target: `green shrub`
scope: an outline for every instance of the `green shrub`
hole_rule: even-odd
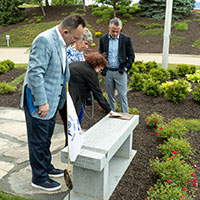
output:
[[[191,174],[194,173],[194,170],[191,165],[188,164],[183,160],[177,157],[172,157],[174,158],[169,157],[171,158],[161,159],[157,158],[153,161],[154,162],[150,161],[150,165],[158,176],[159,176],[160,181],[166,183],[178,185],[184,187],[182,186],[187,186],[187,180],[191,178]]]
[[[140,63],[139,61],[137,62],[135,62],[135,64],[137,67],[139,71],[139,73],[143,73],[146,72],[146,67],[144,63]]]
[[[179,65],[178,64],[176,68],[178,75],[183,77],[187,74],[191,74],[195,72],[196,70],[195,66],[194,65],[180,64]]]
[[[38,23],[42,22],[42,18],[41,20],[40,18],[35,21]]]
[[[156,81],[151,78],[146,80],[145,79],[143,86],[143,92],[146,94],[150,96],[155,96],[155,97],[161,94],[162,92],[162,88],[160,84],[159,85],[160,81]]]
[[[4,94],[13,93],[15,89],[15,88],[9,85],[8,83],[4,82],[0,82],[0,94]]]
[[[130,84],[129,82],[129,87],[132,89],[139,91],[141,91],[143,88],[144,83],[145,79],[148,79],[148,75],[144,74],[134,73],[133,75],[132,73]]]
[[[25,21],[23,22],[28,22],[30,20],[27,18],[23,20]]]
[[[8,70],[8,68],[4,65],[0,63],[0,74],[3,74],[7,72]]]
[[[97,24],[101,24],[103,21],[103,19],[97,19],[96,22]]]
[[[98,37],[99,37],[103,34],[100,32],[95,32],[95,36]]]
[[[196,48],[200,49],[200,39],[196,39],[198,40],[195,40],[194,45],[193,43],[192,47],[198,47]]]
[[[166,4],[166,0],[153,0],[149,1],[145,0],[140,0],[138,4],[139,4],[140,11],[140,15],[144,17],[156,19],[154,20],[161,20],[165,18]],[[172,19],[175,20],[179,19],[183,19],[188,15],[190,14],[194,7],[194,0],[174,0],[173,3]]]
[[[153,29],[150,29],[139,32],[138,35],[147,36],[145,35],[150,35],[154,37],[162,36],[164,31],[164,29],[162,28],[157,28]]]
[[[4,65],[9,67],[8,68],[9,70],[13,69],[15,65],[13,61],[12,63],[12,61],[8,59],[3,61],[0,63]]]
[[[177,199],[178,200],[182,199],[187,200],[193,200],[193,198],[188,194],[186,190],[185,189],[184,191],[182,186],[178,186],[173,183],[170,183],[166,182],[162,183],[158,182],[152,188],[151,186],[148,192],[147,191],[148,197],[144,200],[173,200]]]
[[[187,81],[188,80],[194,82],[200,82],[200,70],[197,70],[199,71],[195,71],[197,72],[193,74],[186,74]]]
[[[170,121],[167,125],[167,123],[158,124],[157,128],[155,132],[156,132],[156,136],[160,137],[161,138],[165,138],[169,139],[171,137],[177,138],[181,138],[186,134],[187,128],[183,125],[185,124],[178,122],[180,121],[174,120]]]
[[[194,92],[193,90],[192,96],[193,96],[195,101],[200,102],[200,87],[197,87],[196,85]]]
[[[163,82],[169,79],[170,75],[168,71],[165,69],[161,67],[157,68],[159,69],[151,69],[149,73],[149,74],[153,80]]]
[[[165,141],[164,144],[161,145],[157,147],[162,153],[165,156],[169,158],[170,157],[178,156],[179,157],[184,160],[187,160],[191,156],[194,151],[189,142],[185,139],[180,139],[172,137],[167,140],[169,141]]]
[[[129,108],[129,114],[139,115],[138,114],[140,113],[138,109],[133,107],[131,109],[129,106],[128,110]]]
[[[177,31],[184,31],[188,30],[188,24],[184,22],[174,22],[173,25]]]
[[[187,81],[183,79],[180,79],[176,80],[172,81],[174,82],[169,81],[171,82],[162,83],[162,87],[163,89],[164,95],[168,100],[173,102],[174,103],[178,104],[179,103],[183,100],[184,100],[191,90],[191,84]]]
[[[61,16],[67,16],[69,14],[67,13],[61,13]]]
[[[178,77],[178,73],[176,69],[167,69],[168,73],[169,72],[171,80],[172,79],[174,79]]]
[[[163,124],[164,123],[163,118],[162,116],[155,112],[153,114],[149,114],[145,119],[145,123],[149,126],[154,128],[158,126],[159,124]]]
[[[18,7],[23,4],[23,1],[17,0],[1,0],[0,3],[0,25],[5,26],[6,26],[10,24],[15,24],[21,21],[23,21],[24,17],[24,10],[23,10]]]
[[[178,46],[182,44],[184,43],[182,42],[184,42],[186,38],[181,36],[171,35],[170,40],[170,48],[173,48]]]
[[[150,71],[152,69],[157,69],[159,67],[157,63],[154,61],[150,61],[145,63],[144,64],[146,68],[146,71]]]

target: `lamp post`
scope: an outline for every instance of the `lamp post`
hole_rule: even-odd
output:
[[[163,40],[163,46],[162,63],[162,67],[166,69],[168,68],[168,62],[169,46],[170,42],[171,28],[172,12],[173,4],[173,0],[166,0],[166,4],[165,21],[164,33]]]

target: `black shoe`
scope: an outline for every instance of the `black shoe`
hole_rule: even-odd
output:
[[[64,171],[60,169],[54,169],[49,172],[48,173],[49,176],[55,178],[64,176]]]
[[[60,189],[61,188],[61,184],[51,179],[44,182],[40,183],[33,183],[32,181],[32,186],[35,188],[41,189],[47,191],[55,191]]]

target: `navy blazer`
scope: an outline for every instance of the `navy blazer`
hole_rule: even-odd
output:
[[[119,53],[119,64],[120,62],[119,71],[121,73],[123,73],[125,70],[126,67],[127,71],[130,70],[131,67],[134,62],[135,58],[134,50],[132,46],[131,38],[129,36],[122,33],[120,33],[119,38],[119,49],[118,47]],[[109,41],[109,32],[101,37],[100,38],[99,51],[101,54],[106,53],[106,58],[108,57]]]

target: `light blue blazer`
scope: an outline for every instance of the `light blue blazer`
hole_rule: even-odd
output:
[[[64,74],[63,69],[63,58],[61,50],[60,43],[58,35],[56,31],[56,27],[48,30],[38,35],[34,40],[31,47],[29,58],[29,63],[24,81],[22,92],[21,101],[20,105],[22,109],[24,105],[24,90],[26,85],[31,89],[33,105],[36,106],[36,110],[31,113],[32,117],[45,120],[51,119],[53,117],[57,110],[63,107],[66,97],[66,80],[68,83],[70,75],[68,66],[67,66]],[[46,117],[42,118],[38,115],[38,111],[37,107],[44,104],[49,103],[49,112]]]

